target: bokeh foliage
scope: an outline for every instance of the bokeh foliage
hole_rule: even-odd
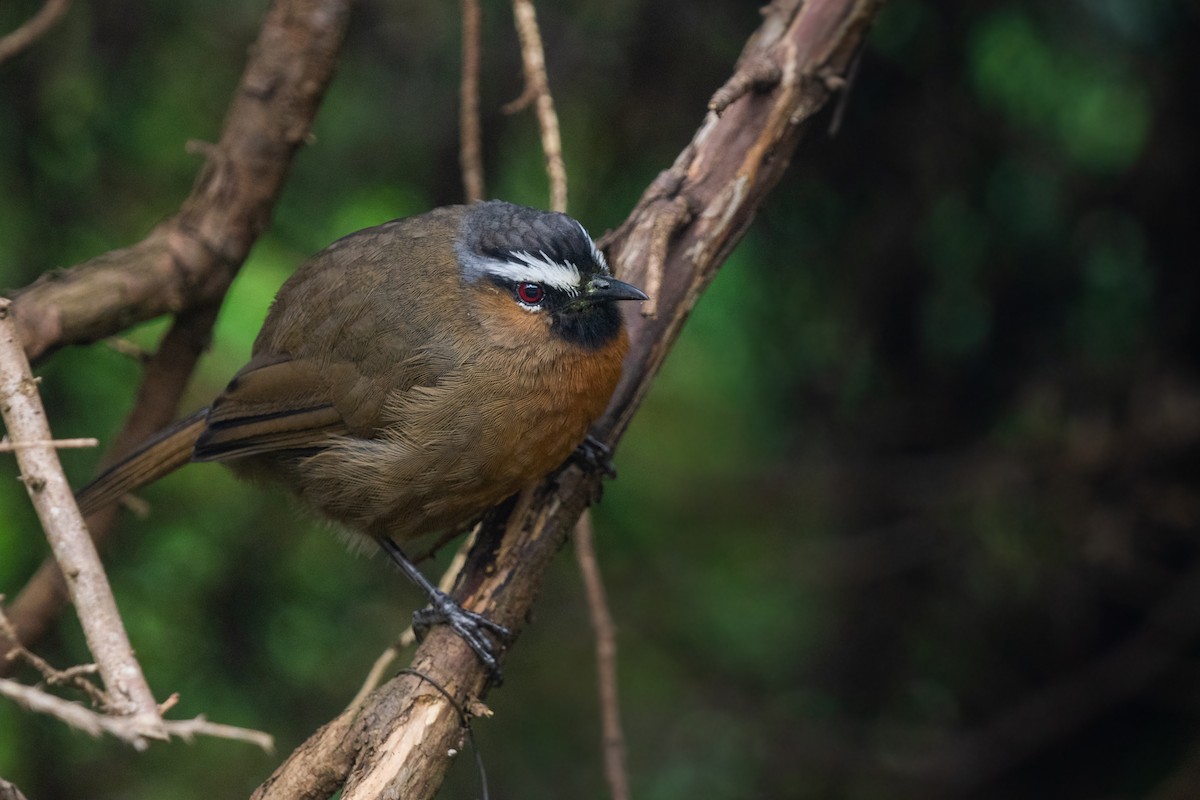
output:
[[[1064,729],[1030,723],[1019,744],[989,736],[997,719],[1084,680],[1093,664],[1130,643],[1160,606],[1195,581],[1200,390],[1196,373],[1198,287],[1192,245],[1196,185],[1197,7],[1169,0],[980,1],[898,0],[886,7],[865,54],[837,137],[811,136],[762,215],[702,301],[617,456],[619,474],[597,512],[598,540],[620,633],[623,698],[635,795],[656,800],[813,797],[1162,798],[1190,763],[1200,717],[1191,666],[1200,628],[1187,614],[1166,667],[1085,697],[1086,714]],[[242,486],[216,465],[194,465],[144,492],[153,516],[127,522],[106,555],[120,604],[154,688],[182,693],[177,712],[269,730],[285,753],[350,699],[371,662],[418,599],[381,560],[357,557],[279,494]],[[81,3],[33,50],[0,67],[0,288],[16,289],[46,271],[137,240],[185,196],[199,163],[184,143],[214,139],[263,8],[259,3]],[[234,286],[187,405],[203,404],[241,363],[276,288],[302,258],[351,230],[460,199],[456,145],[458,23],[445,3],[358,4],[340,69],[275,217]],[[713,1],[573,0],[540,8],[571,176],[572,210],[596,234],[615,224],[688,139],[758,19],[752,4]],[[497,796],[602,798],[590,633],[572,558],[561,558],[478,736]],[[277,760],[230,742],[175,744],[140,756],[0,704],[0,772],[36,799],[246,796]],[[522,88],[506,5],[485,3],[484,105],[489,194],[539,206],[547,196],[533,121],[497,111]],[[102,344],[58,353],[38,368],[56,435],[111,438],[130,402],[138,365]],[[16,592],[47,550],[8,460],[0,477],[0,592]],[[72,617],[39,650],[60,666],[87,659]],[[0,4],[0,30],[12,30],[38,2]],[[476,796],[474,771],[461,764],[444,795]],[[72,479],[84,482],[98,454],[63,453]],[[152,348],[162,322],[129,333]]]

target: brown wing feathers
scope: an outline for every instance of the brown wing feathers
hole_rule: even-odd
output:
[[[308,455],[320,450],[329,437],[347,431],[342,415],[329,398],[328,380],[304,363],[274,358],[253,360],[231,382],[210,408],[202,409],[161,432],[81,490],[76,498],[85,514],[102,507],[192,461],[225,461],[272,452],[291,451]]]

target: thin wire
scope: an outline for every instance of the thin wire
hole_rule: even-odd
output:
[[[474,738],[473,732],[469,723],[469,716],[447,689],[432,678],[421,671],[411,668],[403,668],[396,674],[409,674],[424,680],[442,694],[447,701],[458,714],[463,728],[466,734],[466,739],[472,750],[481,782],[481,800],[490,800],[488,782],[484,764],[480,750]]]

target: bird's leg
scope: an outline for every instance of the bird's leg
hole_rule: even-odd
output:
[[[423,636],[425,631],[434,624],[447,624],[467,643],[490,672],[493,684],[498,686],[502,681],[502,675],[493,643],[486,634],[490,633],[502,640],[512,637],[509,629],[490,620],[480,614],[464,609],[427,579],[423,574],[406,556],[398,545],[390,537],[381,537],[379,541],[383,549],[404,574],[427,595],[431,606],[414,612],[413,619],[414,630]]]
[[[595,472],[599,472],[611,479],[616,478],[616,472],[612,462],[612,448],[589,433],[572,454],[571,459],[584,468]]]

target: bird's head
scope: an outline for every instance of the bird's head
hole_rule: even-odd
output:
[[[494,200],[466,207],[454,245],[467,290],[477,295],[481,312],[490,318],[493,335],[510,327],[515,342],[531,335],[548,335],[560,342],[593,351],[614,343],[622,333],[622,319],[616,301],[649,299],[638,287],[613,278],[604,257],[581,224],[565,214],[541,211]]]

